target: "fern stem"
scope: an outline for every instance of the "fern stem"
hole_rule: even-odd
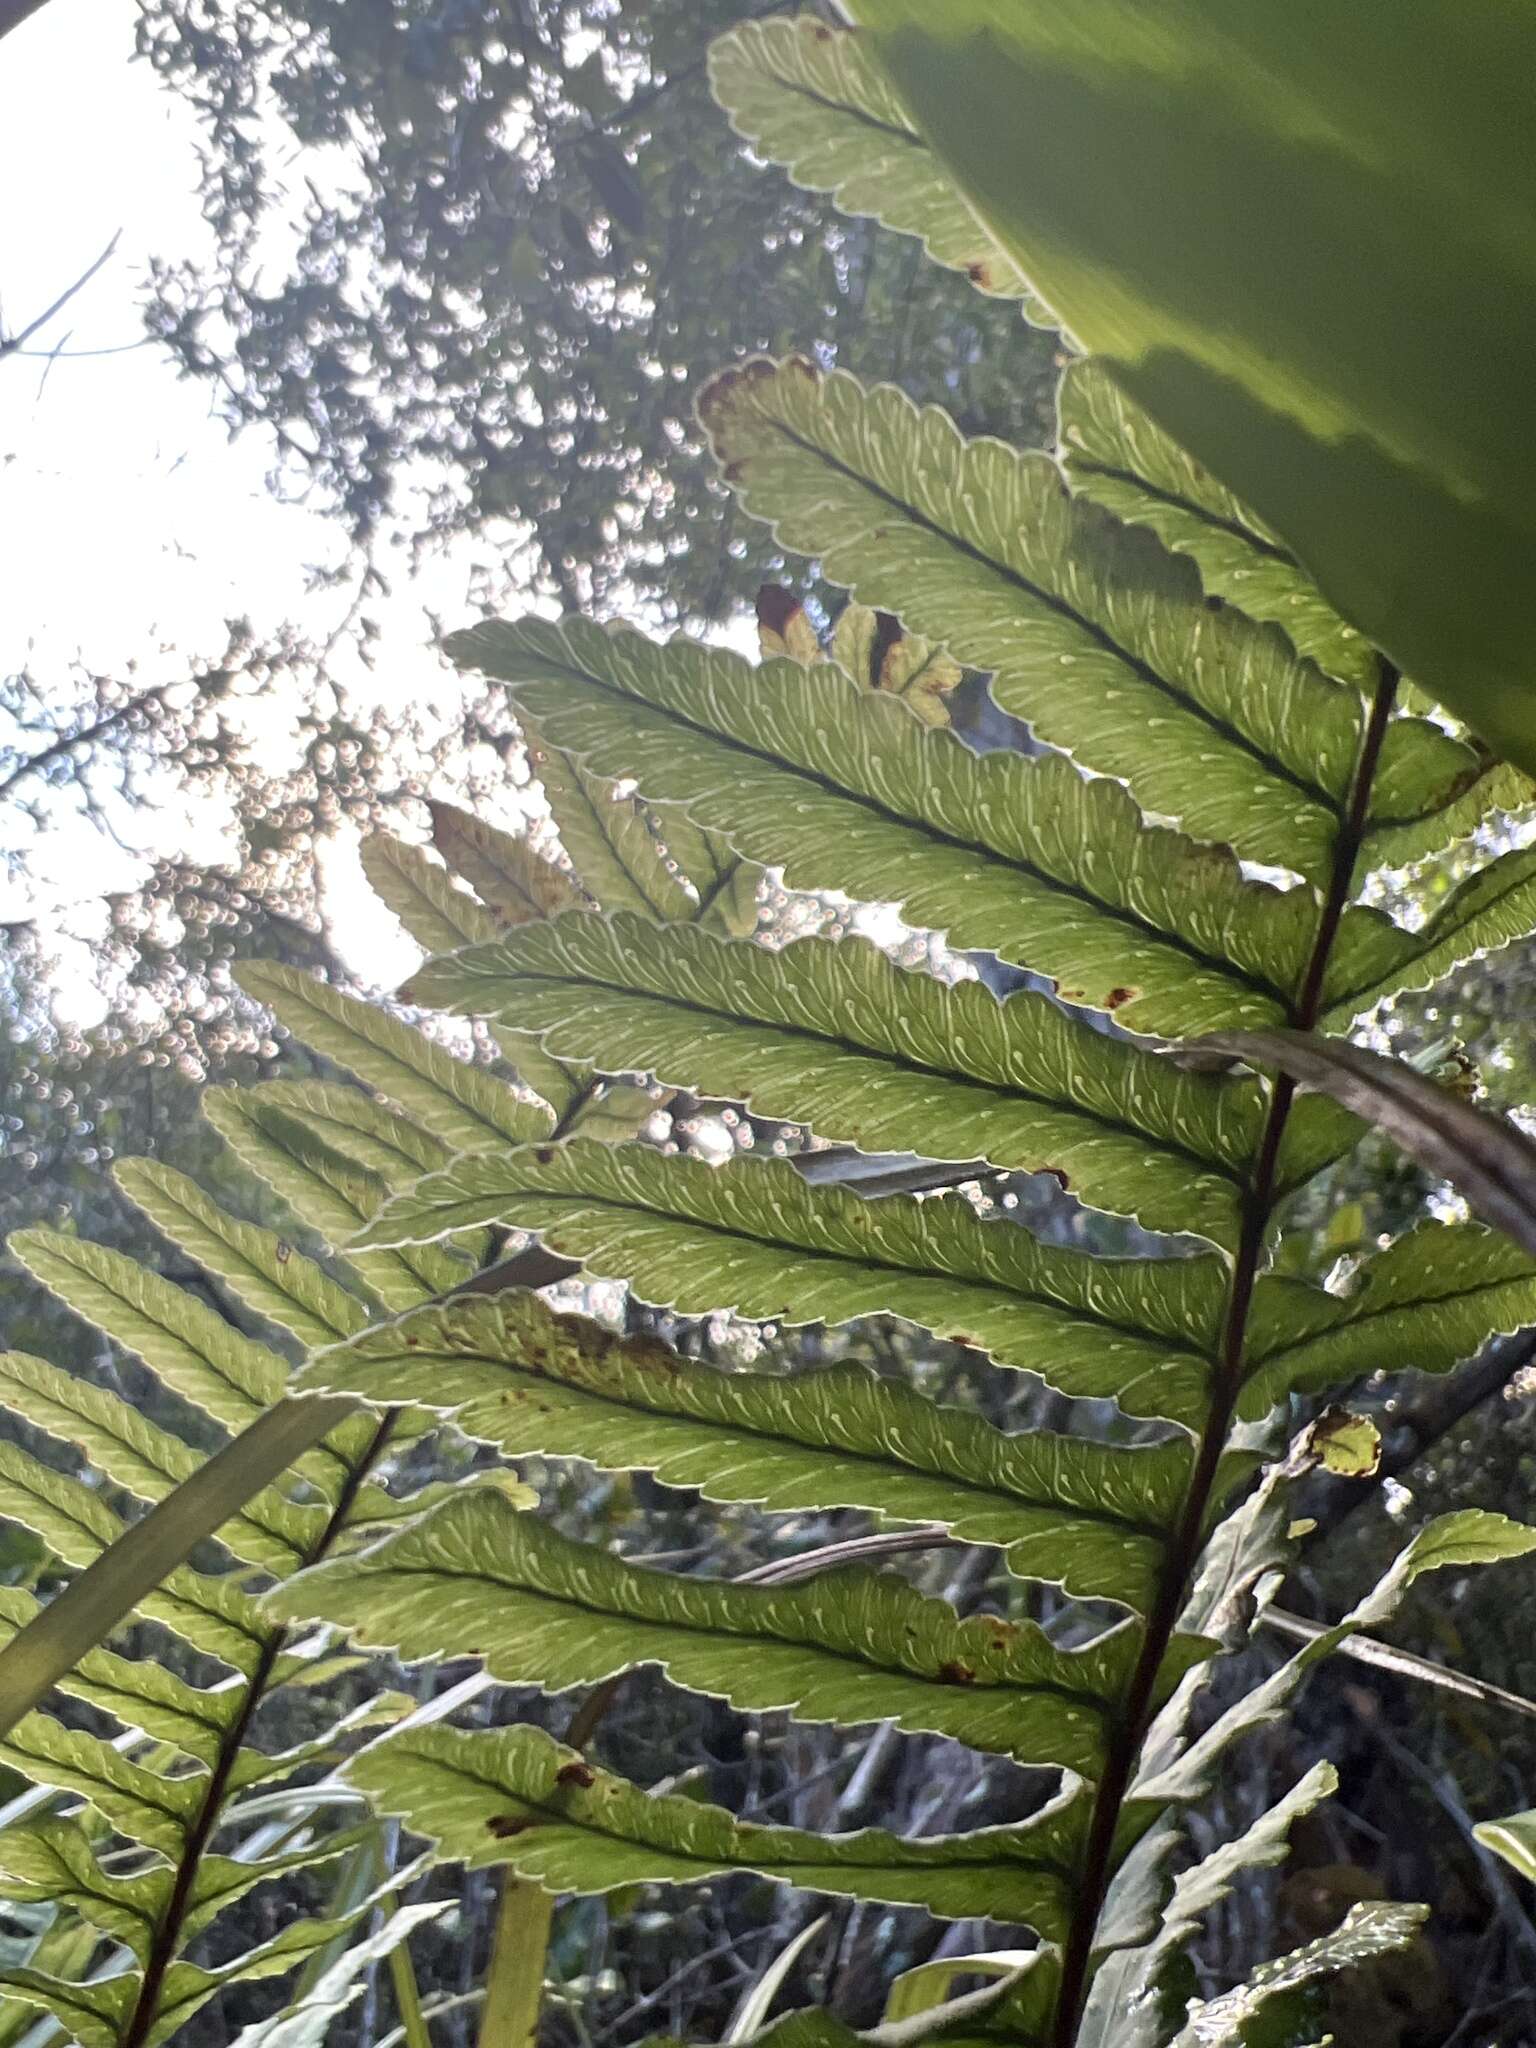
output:
[[[477,2039],[480,2048],[530,2048],[535,2039],[542,2003],[546,1959],[555,1897],[532,1880],[521,1879],[509,1868],[503,1876],[486,1982],[486,1995]]]
[[[155,2024],[165,1975],[180,1950],[181,1934],[200,1864],[220,1823],[229,1783],[255,1715],[264,1698],[277,1663],[290,1637],[288,1627],[275,1627],[250,1674],[242,1707],[222,1740],[203,1798],[187,1835],[170,1895],[155,1931],[138,1997],[121,2041],[121,2048],[143,2048]],[[303,1559],[303,1568],[321,1561],[345,1526],[362,1485],[392,1436],[400,1410],[387,1410],[368,1445],[348,1473],[326,1524]]]
[[[1242,1230],[1234,1257],[1211,1400],[1177,1526],[1172,1535],[1138,1659],[1097,1792],[1084,1858],[1081,1895],[1065,1949],[1054,2048],[1073,2048],[1089,1987],[1093,1942],[1113,1871],[1113,1853],[1121,1814],[1151,1718],[1158,1673],[1177,1624],[1203,1544],[1211,1496],[1242,1386],[1248,1320],[1275,1200],[1276,1168],[1296,1084],[1283,1074],[1275,1082],[1243,1208]],[[1338,834],[1313,942],[1289,1019],[1294,1028],[1308,1031],[1316,1025],[1330,953],[1348,902],[1368,816],[1371,791],[1399,680],[1397,669],[1379,658],[1378,679]]]

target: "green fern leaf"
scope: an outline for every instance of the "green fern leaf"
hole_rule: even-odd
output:
[[[385,1181],[327,1145],[304,1118],[272,1100],[270,1088],[252,1090],[216,1089],[204,1096],[203,1113],[245,1165],[335,1250],[348,1243],[383,1205],[389,1192]],[[393,1252],[354,1254],[346,1262],[375,1302],[396,1312],[455,1285],[467,1275],[468,1267],[435,1251],[427,1259]]]
[[[450,870],[466,881],[501,926],[515,926],[585,904],[583,894],[570,875],[538,853],[526,840],[503,832],[450,804],[430,802],[434,846]]]
[[[197,1688],[157,1662],[141,1657],[125,1658],[106,1648],[90,1651],[59,1688],[117,1718],[126,1727],[138,1727],[157,1740],[172,1743],[193,1760],[207,1765],[228,1731],[240,1705],[238,1690],[231,1685]],[[39,1602],[20,1588],[0,1588],[0,1630],[7,1638],[40,1611]],[[0,1830],[0,1847],[10,1836]]]
[[[1068,1921],[1074,1860],[1080,1851],[1086,1803],[1075,1790],[1028,1823],[910,1841],[873,1828],[842,1836],[737,1821],[724,1810],[686,1797],[654,1794],[586,1764],[578,1754],[532,1726],[470,1732],[427,1726],[388,1737],[354,1760],[346,1774],[415,1831],[438,1839],[444,1856],[477,1867],[501,1863],[555,1891],[600,1894],[634,1882],[692,1883],[744,1870],[807,1890],[896,1904],[920,1903],[939,1918],[983,1916],[1033,1925],[1047,1938],[1058,1938]]]
[[[510,1454],[579,1457],[607,1470],[647,1469],[671,1486],[699,1488],[708,1499],[759,1504],[774,1511],[859,1507],[905,1522],[942,1522],[967,1541],[1002,1545],[1015,1574],[1063,1583],[1072,1593],[1137,1606],[1148,1598],[1190,1469],[1190,1452],[1181,1442],[1132,1449],[1043,1434],[1009,1436],[961,1408],[939,1405],[860,1366],[839,1366],[794,1376],[720,1371],[682,1360],[654,1339],[620,1338],[587,1319],[556,1315],[533,1296],[515,1295],[422,1311],[326,1353],[307,1367],[301,1384],[387,1404],[425,1392],[465,1433]]]
[[[456,886],[446,869],[422,850],[387,833],[377,832],[363,839],[360,854],[363,870],[372,887],[420,947],[429,954],[448,951],[463,943],[481,943],[496,936],[499,927],[496,917],[475,898]]]
[[[18,1521],[39,1536],[65,1565],[80,1570],[94,1562],[123,1532],[124,1522],[108,1507],[94,1488],[45,1466],[7,1442],[0,1442],[0,1516]],[[218,1578],[185,1568],[171,1575],[141,1607],[144,1615],[171,1630],[189,1645],[247,1675],[260,1660],[268,1635],[253,1601],[228,1578]]]
[[[562,842],[588,894],[606,911],[630,911],[661,922],[691,919],[697,906],[679,876],[672,871],[636,797],[622,792],[619,783],[592,774],[559,748],[542,746],[533,732],[532,758]]]
[[[945,411],[918,408],[894,385],[867,389],[841,371],[824,375],[798,357],[778,364],[762,358],[721,373],[700,395],[699,414],[727,479],[786,546],[819,558],[823,573],[865,603],[897,612],[909,629],[945,644],[961,663],[993,673],[997,701],[1091,769],[1125,778],[1143,806],[1180,821],[1191,834],[1315,876],[1326,867],[1364,725],[1361,698],[1297,656],[1285,636],[1225,606],[1209,607],[1196,570],[1144,528],[1126,527],[1063,488],[1061,469],[1046,455],[963,438]]]
[[[1082,1199],[1105,1209],[1139,1213],[1150,1228],[1201,1230],[1226,1243],[1236,1227],[1237,1175],[1252,1154],[1263,1113],[1257,1089],[1192,1073],[1075,1022],[1046,998],[1020,993],[1003,1005],[978,982],[947,987],[930,976],[903,971],[868,942],[806,940],[778,952],[722,941],[694,928],[659,928],[618,914],[611,919],[567,918],[429,963],[414,979],[417,993],[435,1007],[465,1011],[540,1032],[554,1049],[584,1060],[612,1059],[681,1087],[707,1078],[712,1091],[753,1104],[762,1115],[805,1118],[824,1136],[853,1140],[870,1151],[912,1148],[933,1159],[985,1157],[1001,1168],[1057,1171]]]
[[[115,1341],[137,1356],[184,1400],[233,1431],[245,1427],[287,1392],[288,1368],[282,1357],[235,1330],[225,1319],[181,1289],[122,1254],[91,1242],[39,1228],[13,1234],[9,1249],[37,1280],[85,1319],[112,1333]]]
[[[174,1778],[133,1762],[108,1743],[81,1730],[66,1728],[46,1713],[38,1712],[26,1716],[0,1743],[0,1760],[33,1781],[77,1793],[95,1807],[117,1832],[174,1860],[200,1805],[205,1781],[202,1774]]]
[[[1406,990],[1432,988],[1462,964],[1528,936],[1536,919],[1536,848],[1522,848],[1497,858],[1462,882],[1421,929],[1412,933],[1378,913],[1360,912],[1340,938],[1325,984],[1324,1027],[1340,1031],[1381,1002]]]
[[[446,642],[453,659],[513,684],[547,729],[600,766],[627,764],[650,798],[686,803],[697,822],[726,831],[745,856],[784,868],[791,887],[834,888],[903,906],[908,920],[947,931],[954,945],[994,950],[1056,978],[1063,997],[1106,1009],[1137,1030],[1194,1036],[1211,1016],[1274,1019],[1304,972],[1314,916],[1305,891],[1281,892],[1244,880],[1230,852],[1145,827],[1125,791],[1110,779],[1085,780],[1059,755],[1031,760],[1005,753],[978,759],[946,729],[925,728],[885,692],[860,691],[837,665],[769,662],[756,669],[735,655],[678,641],[663,647],[632,631],[610,632],[576,619],[559,626],[530,620],[476,627]]]
[[[1409,1946],[1416,1939],[1429,1911],[1427,1907],[1381,1902],[1355,1904],[1337,1930],[1255,1971],[1247,1984],[1195,2007],[1172,2048],[1241,2048],[1257,2038],[1252,2028],[1260,2022],[1264,2006],[1320,1979],[1328,1978]]]
[[[399,1650],[408,1658],[478,1654],[499,1681],[556,1690],[600,1682],[638,1663],[656,1662],[680,1685],[725,1698],[742,1710],[788,1709],[801,1719],[855,1724],[881,1718],[1029,1762],[1090,1770],[1102,1759],[1110,1705],[1135,1663],[1139,1631],[1127,1622],[1081,1651],[1061,1651],[1034,1624],[958,1618],[944,1602],[919,1594],[894,1575],[843,1567],[803,1585],[779,1588],[682,1578],[622,1561],[517,1510],[491,1489],[475,1489],[360,1556],[303,1573],[267,1596],[271,1610],[292,1620],[334,1620],[367,1644]],[[1200,1639],[1179,1639],[1170,1662],[1168,1687],[1206,1652]]]
[[[315,978],[270,962],[243,967],[240,984],[301,1041],[391,1101],[451,1152],[535,1139],[547,1133],[547,1118],[484,1068],[457,1058],[373,1005],[351,998]]]
[[[1340,1297],[1278,1279],[1261,1279],[1256,1292],[1250,1357],[1253,1369],[1241,1412],[1257,1416],[1291,1393],[1340,1384],[1386,1368],[1444,1372],[1474,1353],[1493,1335],[1511,1333],[1536,1323],[1536,1264],[1506,1237],[1474,1224],[1449,1226],[1430,1221],[1410,1231],[1359,1269],[1352,1292]]]
[[[1117,384],[1098,360],[1086,357],[1069,365],[1058,392],[1061,453],[1072,486],[1122,519],[1150,527],[1168,548],[1192,557],[1206,588],[1254,618],[1280,626],[1300,652],[1329,673],[1368,691],[1374,685],[1376,656],[1369,643],[1327,603],[1306,571],[1273,532],[1155,422]]]
[[[861,38],[809,17],[743,23],[710,44],[710,85],[736,131],[759,153],[787,169],[796,185],[832,195],[842,212],[874,218],[887,227],[917,237],[933,262],[964,273],[984,294],[1017,301],[1036,325],[1055,327],[1055,318],[1031,290],[1021,269],[985,228],[930,150],[884,72],[867,56]]]
[[[1047,1247],[1017,1228],[980,1221],[963,1201],[867,1200],[837,1187],[809,1188],[790,1161],[741,1159],[718,1171],[697,1161],[576,1141],[489,1158],[466,1158],[393,1200],[360,1241],[365,1244],[431,1238],[488,1221],[539,1232],[548,1244],[614,1278],[630,1279],[687,1315],[732,1307],[751,1317],[839,1323],[884,1311],[986,1350],[1000,1363],[1038,1373],[1064,1394],[1115,1398],[1127,1413],[1189,1422],[1202,1414],[1223,1297],[1223,1266],[1214,1258],[1149,1261],[1100,1259]]]
[[[78,1449],[107,1480],[143,1502],[159,1501],[203,1462],[203,1456],[111,1392],[37,1358],[14,1352],[0,1354],[0,1396],[39,1430]],[[300,1506],[273,1487],[255,1495],[219,1533],[219,1539],[235,1558],[277,1573],[293,1569],[311,1547],[327,1517],[323,1506]]]
[[[204,1268],[216,1275],[246,1307],[291,1335],[307,1350],[356,1334],[369,1320],[362,1302],[276,1234],[228,1215],[189,1178],[155,1161],[135,1159],[116,1167],[118,1184],[168,1238]]]

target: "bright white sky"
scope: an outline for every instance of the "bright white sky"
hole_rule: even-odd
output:
[[[28,347],[122,353],[0,358],[0,674],[26,665],[44,688],[76,659],[142,686],[187,675],[187,656],[219,651],[226,617],[249,616],[258,633],[291,619],[321,641],[350,603],[346,589],[310,595],[305,569],[344,557],[340,526],[269,489],[272,444],[256,429],[232,443],[203,382],[180,381],[163,350],[140,341],[142,284],[152,255],[194,259],[213,244],[197,202],[196,120],[133,53],[133,10],[118,0],[51,0],[0,45],[0,319],[13,335],[39,315],[119,235],[115,254]],[[102,1013],[91,987],[90,939],[101,928],[103,891],[128,885],[131,865],[93,833],[63,821],[29,860],[30,892],[22,898],[0,873],[0,919],[41,913],[61,947],[65,1007],[83,1024]],[[369,607],[384,629],[376,673],[350,665],[344,679],[356,702],[451,705],[454,684],[429,646],[423,602],[450,618],[463,610],[464,565],[452,556],[435,565],[428,585],[397,579],[394,602]],[[416,963],[397,926],[362,883],[354,846],[343,841],[321,855],[332,933],[350,966],[384,987]],[[141,846],[217,864],[221,823],[207,802],[188,805],[168,785],[162,809],[123,822]],[[748,652],[756,638],[748,619],[721,636]],[[0,847],[18,842],[23,829],[0,816]],[[324,171],[307,152],[302,172]],[[269,715],[284,717],[278,690]]]
[[[186,674],[185,654],[220,649],[225,618],[249,615],[258,631],[292,617],[321,638],[350,601],[346,591],[307,594],[305,569],[344,553],[341,531],[317,512],[276,498],[267,485],[271,445],[256,431],[231,442],[203,384],[179,380],[165,352],[150,344],[118,353],[48,361],[13,355],[0,362],[0,667],[29,666],[43,685],[76,658],[121,677],[133,659],[139,686]],[[141,62],[133,61],[133,11],[118,0],[53,0],[0,45],[0,316],[8,335],[23,329],[120,234],[114,257],[28,346],[118,350],[143,334],[139,302],[150,255],[189,256],[212,245],[197,202],[196,121]],[[62,935],[88,942],[104,882],[98,837],[61,829],[35,865]],[[395,609],[373,695],[442,695],[444,680],[415,601]],[[351,963],[376,981],[405,969],[392,919],[369,917],[344,847],[335,880],[346,896],[345,937]],[[218,859],[219,824],[204,805],[136,821],[142,839],[210,861]],[[21,914],[33,904],[5,903],[0,888],[0,916]],[[81,988],[73,1007],[84,1016],[93,1007]]]

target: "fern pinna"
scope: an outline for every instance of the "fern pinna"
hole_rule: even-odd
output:
[[[53,1915],[20,1965],[0,1972],[24,2037],[27,2008],[43,2008],[86,2048],[154,2048],[226,1987],[302,1969],[287,2016],[316,2039],[373,1965],[443,1904],[399,1904],[377,1822],[358,1823],[359,1790],[325,1782],[290,1804],[286,1787],[328,1771],[366,1731],[397,1719],[415,1703],[400,1692],[359,1690],[359,1659],[329,1654],[325,1636],[285,1624],[260,1597],[261,1585],[350,1552],[449,1493],[442,1483],[409,1490],[398,1454],[421,1450],[425,1411],[406,1405],[349,1416],[293,1470],[293,1485],[258,1493],[220,1533],[219,1553],[175,1574],[140,1608],[130,1656],[102,1648],[78,1667],[63,1690],[122,1728],[114,1738],[39,1711],[0,1742],[0,1761],[35,1784],[0,1814],[0,1891],[15,1906],[49,1906]],[[167,1413],[192,1417],[192,1434],[238,1433],[288,1394],[294,1357],[331,1346],[474,1279],[490,1255],[485,1232],[413,1251],[341,1252],[393,1191],[475,1148],[505,1149],[563,1128],[622,1139],[655,1109],[653,1097],[521,1044],[516,1074],[469,1063],[387,1014],[303,973],[258,963],[243,970],[244,985],[295,1037],[359,1086],[291,1081],[209,1093],[205,1112],[251,1177],[251,1208],[287,1212],[313,1250],[225,1208],[179,1171],[141,1160],[119,1169],[120,1186],[161,1234],[217,1284],[239,1322],[121,1253],[45,1229],[16,1234],[10,1248],[27,1273],[156,1377]],[[710,834],[674,832],[686,868],[658,842],[639,804],[549,752],[540,767],[581,878],[449,805],[433,806],[434,859],[385,835],[369,843],[366,865],[381,895],[425,946],[481,942],[518,921],[608,900],[737,928],[752,902],[756,873]],[[0,1444],[0,1511],[43,1539],[50,1571],[77,1571],[103,1552],[126,1525],[112,1502],[160,1502],[200,1463],[200,1451],[111,1389],[39,1358],[0,1356],[0,1389],[12,1411],[90,1468],[78,1477],[10,1442]],[[209,1929],[254,1887],[314,1872],[342,1902],[213,1967],[201,1959]],[[332,1705],[320,1735],[274,1750],[262,1721],[276,1695],[296,1687]],[[28,1590],[0,1588],[0,1622],[13,1633],[38,1610]],[[62,1813],[59,1794],[89,1803]],[[503,1501],[532,1501],[514,1484]]]
[[[1064,378],[1059,459],[964,438],[946,414],[797,359],[733,365],[701,394],[699,416],[741,504],[850,595],[828,657],[792,602],[772,607],[766,660],[576,620],[481,624],[448,643],[454,660],[504,681],[547,753],[544,782],[579,880],[446,809],[433,836],[475,900],[421,853],[385,840],[368,852],[374,883],[431,953],[407,999],[486,1021],[522,1077],[522,1091],[322,984],[268,969],[250,988],[361,1089],[290,1083],[215,1099],[219,1130],[345,1266],[314,1265],[155,1168],[132,1170],[128,1189],[188,1252],[311,1353],[296,1384],[366,1404],[292,1491],[259,1498],[225,1534],[230,1556],[277,1581],[257,1602],[232,1575],[181,1574],[144,1613],[232,1667],[227,1709],[146,1660],[83,1665],[76,1689],[183,1755],[154,1802],[104,1744],[38,1715],[4,1757],[94,1811],[0,1835],[0,1865],[120,1946],[132,1967],[81,1986],[25,1971],[11,1981],[94,2048],[169,2039],[186,2002],[217,1986],[181,1953],[229,1881],[210,1838],[246,1785],[290,1765],[245,1746],[255,1701],[321,1625],[405,1660],[474,1656],[496,1681],[565,1692],[648,1665],[737,1709],[856,1727],[880,1720],[1056,1774],[1032,1818],[924,1838],[775,1827],[628,1782],[530,1725],[470,1730],[417,1716],[353,1746],[338,1778],[442,1856],[567,1894],[749,1871],[821,1893],[1027,1927],[1035,1940],[981,1991],[935,2006],[897,1985],[884,2040],[1124,2048],[1239,2041],[1262,2009],[1270,2040],[1314,2040],[1313,1988],[1415,1936],[1417,1908],[1368,1904],[1237,1991],[1190,2009],[1184,1952],[1204,1913],[1331,1788],[1319,1765],[1236,1840],[1191,1864],[1180,1818],[1211,1789],[1229,1745],[1278,1711],[1318,1657],[1389,1616],[1415,1576],[1529,1550],[1536,1536],[1482,1513],[1432,1521],[1356,1610],[1218,1715],[1191,1714],[1213,1658],[1238,1646],[1292,1552],[1288,1483],[1308,1463],[1307,1400],[1381,1368],[1446,1370],[1495,1333],[1536,1321],[1536,1270],[1504,1240],[1466,1223],[1420,1225],[1330,1293],[1270,1269],[1284,1203],[1353,1147],[1361,1127],[1330,1103],[1174,1043],[1271,1025],[1344,1034],[1376,1006],[1536,927],[1536,851],[1491,858],[1412,931],[1367,903],[1373,872],[1455,846],[1528,789],[1439,721],[1333,613],[1273,537],[1085,362]],[[569,1458],[766,1511],[848,1510],[997,1552],[1005,1612],[965,1615],[851,1552],[804,1577],[751,1585],[637,1564],[565,1533],[495,1484],[406,1499],[375,1486],[382,1436],[444,1422],[500,1455]],[[716,91],[752,147],[1045,317],[940,172],[854,35],[774,20],[735,30],[713,52]],[[794,1326],[890,1315],[1064,1396],[1068,1427],[1018,1434],[851,1363],[793,1374],[724,1370],[554,1309],[528,1288],[463,1289],[474,1270],[526,1238],[649,1302]],[[228,1427],[276,1395],[281,1363],[110,1254],[36,1235],[16,1247],[33,1271]],[[808,1124],[821,1140],[930,1163],[928,1190],[869,1198],[787,1157],[711,1165],[632,1140],[653,1104],[633,1076]],[[742,912],[764,867],[795,889],[846,892],[1052,986],[1009,995],[900,968],[864,939],[754,943]],[[10,1365],[15,1402],[141,1499],[172,1483],[186,1458],[105,1397],[28,1363]],[[1137,1256],[1103,1257],[1031,1235],[978,1199],[989,1174],[1052,1171],[1087,1209],[1140,1225]],[[100,1497],[7,1453],[4,1512],[30,1520],[70,1565],[111,1539]],[[948,727],[946,703],[968,670],[1041,749],[984,752]],[[842,2020],[808,2009],[767,2029],[785,2048],[849,2042]],[[109,1878],[97,1852],[102,1827],[141,1845],[144,1868]],[[348,1853],[334,1834],[290,1853]]]

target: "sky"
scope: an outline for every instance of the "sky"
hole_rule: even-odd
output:
[[[152,255],[192,256],[213,245],[197,201],[196,121],[133,54],[134,11],[119,0],[52,0],[0,46],[0,320],[7,335],[19,333],[118,238],[113,256],[27,346],[62,350],[57,360],[13,353],[0,361],[0,668],[28,667],[44,683],[78,657],[97,670],[121,676],[131,660],[140,686],[184,676],[189,653],[219,650],[225,618],[249,616],[258,629],[296,618],[321,639],[350,601],[346,591],[310,594],[306,570],[344,554],[341,531],[318,511],[283,499],[271,489],[272,443],[259,429],[232,440],[204,384],[180,379],[164,350],[141,342],[143,280]],[[97,834],[60,825],[34,866],[66,954],[87,944],[100,912],[102,846]],[[326,864],[347,913],[336,920],[350,964],[381,984],[413,964],[387,914],[373,914],[350,847],[340,846]],[[383,698],[440,683],[418,602],[409,600],[392,619],[386,660],[370,689]],[[157,845],[213,862],[221,845],[220,823],[206,805],[175,804],[172,791],[147,830]],[[64,959],[76,1022],[92,1022],[85,961]],[[0,918],[35,906],[3,899]]]

